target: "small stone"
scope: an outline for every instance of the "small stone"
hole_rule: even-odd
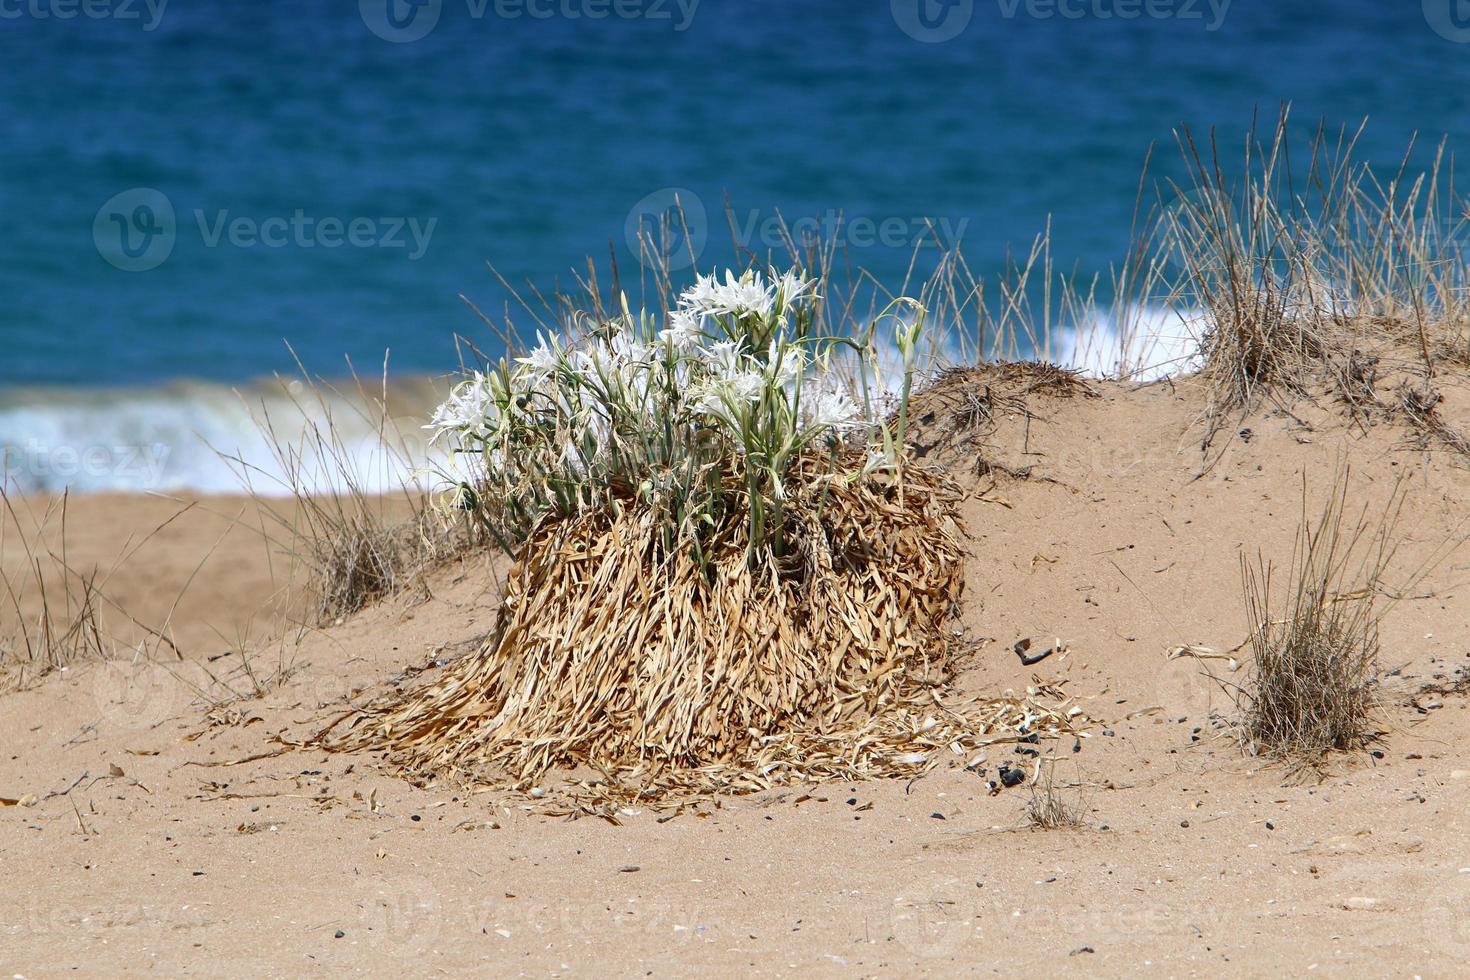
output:
[[[943,820],[947,819],[942,813],[938,812],[934,812],[930,814],[931,819]]]
[[[1081,954],[1092,954],[1096,952],[1091,946],[1080,946],[1070,951],[1069,956],[1075,956]]]
[[[1268,830],[1275,830],[1274,824],[1270,821],[1265,821],[1265,828]]]
[[[345,932],[342,930],[337,930],[334,935],[334,938],[341,939],[345,937]]]
[[[1180,828],[1190,828],[1190,823],[1188,819],[1180,820]]]
[[[624,865],[617,870],[621,873],[632,873],[640,871],[640,866],[636,865]]]

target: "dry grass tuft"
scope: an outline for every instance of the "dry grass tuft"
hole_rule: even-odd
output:
[[[153,627],[129,614],[108,592],[110,582],[153,537],[196,505],[186,504],[146,534],[129,539],[108,567],[77,568],[68,556],[67,493],[48,501],[43,509],[33,509],[28,498],[15,498],[0,487],[0,630],[0,690],[25,687],[56,670],[103,661],[177,661],[184,658],[173,633],[172,617],[193,579],[185,581],[164,620]],[[212,547],[200,563],[201,568],[213,553]]]
[[[225,452],[220,457],[233,468],[244,490],[258,498],[263,485],[273,496],[284,488],[294,505],[288,508],[264,507],[291,555],[304,563],[309,579],[305,586],[316,624],[328,624],[421,583],[428,572],[484,543],[474,523],[462,514],[441,510],[419,481],[429,460],[416,414],[404,422],[395,417],[385,365],[379,390],[370,390],[354,373],[353,384],[344,390],[303,372],[300,380],[281,387],[290,404],[284,418],[273,415],[267,405],[251,406],[257,427],[272,452],[275,472],[267,472]],[[277,534],[265,526],[259,529],[268,542],[277,540]],[[349,438],[343,430],[359,432],[366,429],[372,436]]]
[[[410,502],[412,516],[405,520],[394,520],[391,507],[364,494],[327,498],[303,493],[298,499],[298,522],[292,529],[301,552],[308,558],[312,576],[310,595],[314,598],[316,621],[327,624],[364,608],[375,601],[401,593],[421,581],[426,573],[469,550],[477,537],[468,521],[447,516],[427,506],[427,500]]]
[[[1329,752],[1360,749],[1377,738],[1379,626],[1388,605],[1382,579],[1396,549],[1395,528],[1404,497],[1396,493],[1385,514],[1369,522],[1365,509],[1351,524],[1346,520],[1347,483],[1342,475],[1320,516],[1311,521],[1304,499],[1303,517],[1287,581],[1278,584],[1272,566],[1260,557],[1254,564],[1242,558],[1244,591],[1251,622],[1259,624],[1249,638],[1255,657],[1253,672],[1241,694],[1245,711],[1245,735],[1252,750],[1299,764],[1311,763]]]
[[[1044,830],[1067,829],[1079,829],[1086,826],[1086,809],[1080,798],[1069,798],[1064,789],[1057,784],[1055,776],[1055,760],[1047,759],[1040,762],[1040,771],[1032,786],[1032,794],[1025,811],[1025,818],[1031,828]]]
[[[1416,150],[1411,144],[1399,168],[1385,176],[1354,155],[1360,132],[1317,130],[1305,147],[1305,166],[1293,167],[1293,149],[1298,149],[1284,108],[1264,140],[1253,127],[1244,140],[1244,165],[1229,178],[1213,133],[1207,147],[1198,145],[1186,129],[1179,140],[1191,176],[1166,213],[1164,240],[1186,270],[1178,293],[1206,314],[1204,377],[1211,389],[1207,442],[1228,423],[1225,416],[1254,409],[1264,396],[1279,400],[1324,391],[1344,402],[1356,422],[1371,414],[1390,419],[1414,414],[1378,400],[1374,389],[1379,355],[1392,355],[1426,389],[1440,362],[1461,363],[1470,333],[1470,283],[1463,249],[1464,203],[1455,197],[1451,170],[1442,145],[1418,174],[1410,169]]]
[[[580,516],[542,524],[524,546],[490,642],[429,687],[389,698],[334,723],[320,737],[326,748],[388,750],[405,770],[530,789],[555,769],[587,765],[604,773],[596,795],[634,794],[647,801],[694,792],[760,789],[794,779],[914,774],[935,763],[936,755],[1030,732],[1052,733],[1068,728],[1068,716],[1013,698],[965,705],[943,701],[953,637],[945,626],[964,584],[955,490],[935,475],[907,466],[900,476],[834,477],[823,460],[810,460],[788,480],[791,546],[784,556],[754,565],[747,558],[747,521],[736,512],[711,532],[700,561],[685,548],[666,549],[658,516],[636,500],[623,499]]]
[[[112,646],[102,625],[104,600],[98,582],[99,573],[82,574],[68,567],[64,553],[67,496],[60,497],[40,516],[18,507],[12,497],[0,487],[0,565],[11,565],[11,570],[0,569],[0,602],[10,629],[0,636],[0,689],[22,686],[52,671],[91,660],[106,659]],[[47,532],[57,528],[63,544],[62,554],[53,554],[40,540]],[[11,541],[18,547],[19,570],[6,558]]]

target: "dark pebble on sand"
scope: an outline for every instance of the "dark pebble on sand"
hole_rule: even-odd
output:
[[[421,816],[417,814],[411,815],[411,820],[415,822],[421,821]]]
[[[334,938],[340,939],[345,937],[345,932],[341,930],[337,930],[334,935]]]
[[[934,812],[929,815],[933,819],[942,820],[946,820],[945,816],[941,813],[937,812]]]

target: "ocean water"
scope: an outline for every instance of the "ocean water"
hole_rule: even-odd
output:
[[[1300,124],[1369,122],[1360,155],[1392,167],[1416,132],[1463,152],[1470,135],[1470,5],[1463,0],[894,0],[346,0],[298,5],[200,0],[0,0],[0,298],[0,444],[11,485],[29,489],[231,489],[234,478],[211,448],[260,459],[253,421],[276,373],[346,374],[346,357],[368,376],[380,373],[386,351],[395,377],[444,376],[457,365],[456,332],[490,350],[495,342],[464,300],[497,317],[515,302],[487,262],[524,295],[570,285],[588,257],[617,261],[637,301],[629,232],[680,197],[702,269],[773,249],[779,218],[830,230],[843,215],[840,260],[892,283],[902,278],[917,239],[932,225],[981,272],[994,273],[1051,221],[1054,253],[1084,276],[1104,271],[1126,248],[1145,152],[1159,143],[1151,173],[1160,181],[1180,173],[1172,132],[1182,123],[1236,147],[1257,108],[1268,121],[1287,100]],[[1188,357],[1187,342],[1168,341],[1171,361]]]

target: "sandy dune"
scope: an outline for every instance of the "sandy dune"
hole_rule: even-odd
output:
[[[1348,426],[1328,401],[1261,413],[1218,436],[1208,469],[1199,450],[1202,393],[1183,382],[1136,389],[1097,383],[1097,398],[1030,392],[979,445],[945,443],[941,412],[921,421],[921,443],[974,494],[965,507],[972,552],[962,625],[979,646],[962,682],[976,692],[1061,681],[1095,719],[1086,738],[1056,746],[1058,777],[1086,810],[1085,829],[1036,832],[1025,825],[1026,787],[991,793],[983,777],[954,767],[907,783],[823,784],[710,802],[677,814],[627,811],[612,823],[531,813],[521,798],[405,784],[371,757],[283,749],[356,700],[471,649],[495,620],[498,563],[483,555],[438,571],[422,588],[286,642],[251,633],[254,684],[232,645],[235,628],[279,595],[287,566],[243,526],[228,532],[174,612],[184,660],[79,665],[0,699],[0,799],[37,798],[0,809],[0,975],[494,975],[560,976],[1052,974],[1170,976],[1459,976],[1470,953],[1470,852],[1464,844],[1470,768],[1456,744],[1470,733],[1461,679],[1469,676],[1470,550],[1455,551],[1389,613],[1383,638],[1387,733],[1376,754],[1337,760],[1318,775],[1300,776],[1243,754],[1230,728],[1237,710],[1203,667],[1236,682],[1224,661],[1168,660],[1169,648],[1194,643],[1228,651],[1248,635],[1239,579],[1241,554],[1290,560],[1305,478],[1314,509],[1345,459],[1356,506],[1381,507],[1401,480],[1411,497],[1398,569],[1405,574],[1462,531],[1470,467],[1396,425]],[[141,620],[155,624],[245,501],[208,500],[157,536],[114,576],[112,591]],[[130,533],[145,533],[178,508],[168,501],[102,496],[70,501],[74,564],[107,564]],[[1067,651],[1023,668],[1011,646],[1023,637]]]

